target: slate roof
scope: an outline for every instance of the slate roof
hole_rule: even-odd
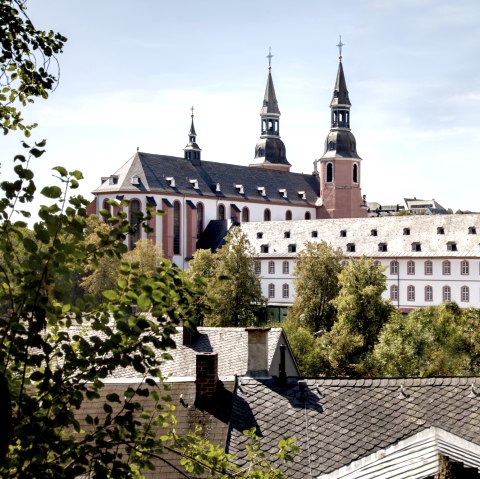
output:
[[[138,152],[115,173],[116,182],[106,179],[93,193],[149,192],[161,194],[198,196],[199,197],[254,201],[262,203],[274,203],[298,205],[314,205],[320,193],[319,179],[310,174],[304,174],[206,161],[201,161],[199,165],[195,165],[189,160],[177,157]],[[132,176],[138,176],[141,181],[138,185],[132,184]],[[267,195],[263,196],[258,191],[257,187],[264,187]],[[190,180],[198,180],[198,189],[194,189]],[[175,178],[175,186],[171,187],[170,182],[165,178]],[[234,185],[243,185],[244,194],[240,194],[239,189]],[[280,193],[279,189],[286,189],[287,197]],[[303,201],[300,191],[304,192],[307,198]],[[220,192],[216,191],[216,183],[220,183]]]
[[[333,219],[302,221],[284,221],[256,223],[242,223],[241,228],[247,235],[258,257],[266,257],[271,256],[288,257],[288,244],[297,244],[297,251],[301,251],[305,243],[324,241],[336,248],[340,248],[346,257],[358,257],[363,255],[371,257],[400,257],[404,256],[421,257],[431,256],[446,257],[480,257],[480,214],[464,214],[462,215],[416,215],[347,219]],[[269,244],[269,254],[260,254],[260,247],[265,244]],[[450,251],[446,245],[450,242],[455,242],[457,251]],[[412,243],[420,243],[421,251],[412,251]],[[386,243],[387,252],[379,252],[379,243]],[[347,252],[347,246],[351,243],[355,244],[355,252]],[[285,238],[284,231],[290,231],[290,238]],[[263,232],[262,238],[257,238],[257,232]],[[438,228],[443,228],[443,234],[438,234]],[[312,231],[317,231],[317,237],[312,237]],[[409,230],[409,235],[404,234],[405,227]],[[376,230],[376,236],[372,235],[372,230]],[[341,230],[345,232],[345,236],[341,236]]]
[[[272,381],[239,378],[234,397],[229,433],[228,452],[238,454],[240,464],[245,461],[245,440],[240,432],[256,424],[262,441],[262,447],[270,459],[276,451],[276,446],[282,437],[295,437],[300,450],[294,462],[281,467],[289,478],[303,478],[310,474],[314,477],[331,472],[431,427],[439,428],[480,446],[480,378],[367,379],[356,380],[346,379],[307,379],[304,394],[300,391],[298,379],[289,379],[288,385],[282,387]]]

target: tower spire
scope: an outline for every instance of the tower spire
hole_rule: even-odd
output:
[[[196,141],[196,136],[197,136],[194,125],[194,108],[193,106],[190,108],[191,112],[191,123],[190,130],[188,134],[189,138],[189,142],[184,149],[184,158],[190,160],[194,164],[199,165],[200,163],[201,150]]]

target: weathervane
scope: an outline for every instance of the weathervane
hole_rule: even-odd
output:
[[[342,47],[346,44],[342,43],[341,35],[339,35],[339,43],[336,45],[339,49],[339,59],[341,62],[342,58]]]
[[[268,58],[269,66],[269,71],[271,71],[271,59],[272,59],[274,55],[271,54],[271,47],[269,47],[269,53],[266,58]]]

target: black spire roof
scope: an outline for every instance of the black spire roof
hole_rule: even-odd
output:
[[[269,71],[262,108],[260,114],[263,115],[279,115],[281,114],[279,109],[272,78],[271,71]]]
[[[343,67],[341,59],[340,60],[336,80],[333,96],[330,107],[334,107],[336,106],[343,105],[352,106],[349,99]]]

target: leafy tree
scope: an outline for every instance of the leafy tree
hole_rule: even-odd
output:
[[[190,263],[190,278],[206,277],[203,301],[210,306],[211,310],[205,318],[205,324],[217,326],[245,326],[254,324],[256,311],[263,305],[265,301],[262,295],[260,282],[254,271],[254,252],[245,234],[238,228],[233,228],[226,237],[226,241],[223,247],[214,254],[207,251],[197,251]]]
[[[339,292],[338,276],[341,271],[341,260],[343,255],[339,249],[334,249],[325,242],[321,241],[317,243],[307,243],[304,249],[297,256],[294,274],[297,278],[295,282],[296,297],[289,313],[289,319],[306,328],[313,333],[322,329],[326,331],[332,327],[336,312],[335,304],[331,302]]]
[[[371,374],[406,377],[411,376],[440,376],[471,375],[480,373],[480,311],[473,309],[461,310],[455,303],[447,303],[437,307],[424,308],[411,312],[405,319],[398,311],[383,328],[378,341],[370,357],[366,362],[365,369]]]
[[[27,5],[25,0],[0,0],[1,41],[0,48],[0,125],[6,135],[10,130],[21,129],[28,138],[32,128],[37,125],[26,125],[21,115],[21,107],[33,102],[36,97],[47,98],[49,92],[55,88],[59,74],[58,63],[55,55],[61,52],[66,39],[63,35],[50,31],[43,31],[35,28],[27,13]],[[52,73],[52,65],[56,70]]]

